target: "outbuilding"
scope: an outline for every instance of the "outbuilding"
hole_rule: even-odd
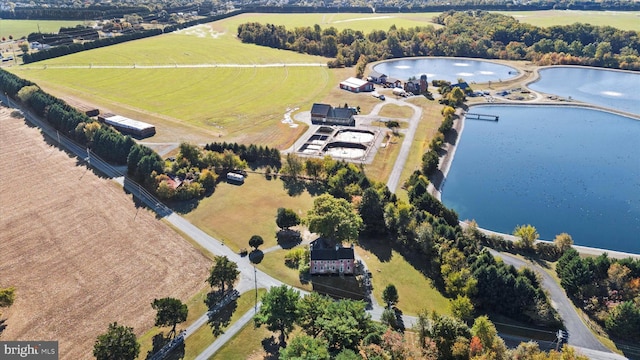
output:
[[[353,77],[350,77],[340,83],[340,88],[349,91],[357,93],[362,92],[369,92],[374,90],[374,86],[371,82]]]

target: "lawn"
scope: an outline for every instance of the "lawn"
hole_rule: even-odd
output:
[[[239,141],[286,148],[305,130],[304,126],[293,128],[281,122],[289,108],[310,109],[312,103],[323,97],[336,80],[331,71],[324,67],[313,67],[228,68],[128,69],[32,69],[20,68],[17,75],[34,80],[45,89],[56,89],[75,98],[89,97],[96,106],[127,114],[127,109],[136,110],[131,116],[154,123],[158,129],[158,135],[154,137],[154,141],[180,142],[184,139],[200,142],[221,141]],[[178,132],[171,131],[175,124],[190,127]],[[202,134],[194,140],[186,133]]]
[[[576,23],[587,23],[596,26],[611,26],[619,29],[626,30],[640,31],[640,22],[638,19],[640,12],[636,11],[588,11],[566,10],[545,10],[547,11],[499,12],[506,15],[513,16],[521,22],[543,27],[548,27],[556,25],[568,25]]]
[[[255,328],[251,322],[244,326],[244,327],[215,354],[209,359],[220,359],[224,360],[229,359],[264,359],[267,354],[264,350],[263,341],[273,336],[276,340],[278,335],[267,330],[265,326]]]
[[[269,275],[287,284],[307,291],[311,291],[312,287],[311,283],[307,283],[303,284],[300,280],[298,270],[287,267],[284,261],[284,257],[289,250],[278,250],[265,254],[263,259],[257,268],[263,271]]]
[[[43,20],[19,20],[3,19],[0,22],[0,38],[4,37],[8,39],[10,35],[16,40],[27,36],[31,33],[43,32],[44,33],[57,33],[61,27],[74,27],[84,22],[79,21]]]
[[[185,342],[185,354],[184,359],[194,359],[210,345],[215,341],[216,337],[213,335],[211,327],[209,324],[205,324],[188,337]],[[241,295],[236,301],[236,307],[230,320],[229,325],[233,324],[235,322],[247,312],[253,308],[255,304],[255,291],[248,291]],[[258,297],[260,298],[266,291],[265,289],[258,289]]]
[[[313,206],[313,199],[309,193],[304,191],[298,195],[290,196],[284,186],[284,182],[279,179],[265,180],[265,175],[250,173],[242,186],[234,185],[223,182],[218,185],[214,193],[200,202],[197,208],[185,215],[189,221],[210,235],[224,242],[230,249],[237,251],[242,248],[248,248],[248,241],[252,235],[261,235],[265,242],[262,248],[267,248],[277,244],[276,233],[278,229],[275,222],[278,207],[290,208],[297,212],[301,217],[306,216],[306,212]]]
[[[430,279],[412,265],[399,253],[395,250],[391,250],[389,245],[383,240],[368,240],[356,248],[357,254],[361,257],[372,274],[373,292],[375,299],[379,304],[383,304],[382,293],[387,284],[394,284],[398,290],[399,298],[398,308],[406,315],[416,315],[424,309],[428,312],[435,311],[441,314],[450,315],[449,302],[432,284]]]

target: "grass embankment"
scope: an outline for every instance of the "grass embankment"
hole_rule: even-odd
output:
[[[390,249],[389,244],[382,240],[368,240],[360,247],[356,247],[357,254],[363,259],[372,275],[373,293],[377,302],[383,305],[382,294],[385,287],[390,284],[394,284],[398,290],[399,298],[398,308],[406,315],[416,315],[424,309],[428,312],[435,311],[442,314],[450,315],[449,302],[432,284],[430,279],[425,276],[422,272],[412,265],[399,253],[395,250]],[[418,264],[422,266],[426,264]]]
[[[276,234],[277,230],[276,221],[277,208],[281,207],[294,209],[302,218],[313,205],[313,199],[308,192],[304,191],[298,195],[290,196],[285,188],[284,182],[279,179],[266,180],[263,174],[250,174],[246,179],[244,184],[239,186],[221,182],[214,193],[200,202],[197,208],[185,215],[189,221],[210,235],[222,241],[231,249],[236,252],[242,248],[249,248],[248,241],[253,235],[261,235],[266,243],[260,248],[267,248],[277,244]]]

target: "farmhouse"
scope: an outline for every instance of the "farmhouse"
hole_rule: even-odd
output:
[[[330,125],[351,126],[355,126],[355,120],[353,110],[349,108],[334,108],[330,105],[326,104],[314,103],[311,110],[311,118],[312,124],[319,125]]]
[[[324,239],[319,238],[310,243],[310,275],[328,274],[353,275],[355,271],[355,258],[353,245],[350,247],[343,247],[340,243],[330,247]]]
[[[387,82],[387,75],[380,73],[376,71],[372,71],[367,78],[370,81],[376,83],[383,84]]]
[[[345,80],[340,83],[340,88],[346,90],[357,93],[362,92],[369,92],[374,90],[374,86],[371,82],[353,77],[351,77]]]
[[[410,92],[417,95],[427,92],[428,86],[427,79],[427,75],[423,74],[424,75],[421,75],[419,80],[410,80],[405,83],[404,90],[408,92]]]
[[[131,134],[135,136],[141,137],[146,137],[154,135],[156,131],[154,126],[150,124],[135,120],[131,119],[118,115],[108,113],[103,115],[98,116],[98,120],[112,126],[121,132]]]

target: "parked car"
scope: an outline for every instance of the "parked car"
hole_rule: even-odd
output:
[[[381,94],[379,97],[380,100],[385,100],[386,99],[384,95]]]

